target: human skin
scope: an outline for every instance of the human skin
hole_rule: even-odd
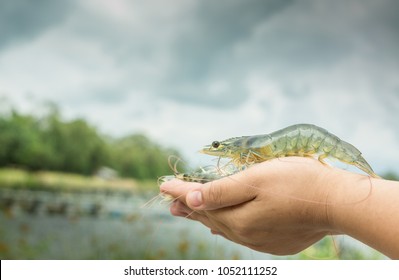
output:
[[[334,234],[346,234],[378,250],[390,258],[399,259],[399,182],[373,178],[324,165],[312,158],[290,157],[260,163],[234,175],[203,184],[173,180],[160,185],[161,192],[169,194],[176,198],[170,209],[172,214],[201,222],[215,234],[221,235],[230,240],[258,251],[279,255],[285,255],[298,253],[327,235]]]

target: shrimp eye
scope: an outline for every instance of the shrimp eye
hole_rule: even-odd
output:
[[[218,148],[220,146],[220,142],[219,141],[216,141],[212,142],[212,147],[214,148]]]

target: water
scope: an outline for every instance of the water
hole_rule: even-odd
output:
[[[4,259],[216,259],[244,258],[246,254],[241,252],[241,247],[224,240],[220,241],[210,234],[208,230],[198,223],[171,216],[167,206],[155,203],[147,207],[142,207],[151,198],[151,194],[143,195],[131,193],[118,193],[51,192],[41,191],[0,189],[0,257]],[[251,251],[247,250],[251,256]]]
[[[199,223],[180,218],[171,217],[167,205],[156,203],[146,207],[142,207],[154,194],[142,194],[122,192],[57,192],[22,190],[0,189],[0,258],[5,259],[269,259],[277,257],[252,250],[211,234],[208,229]],[[345,238],[345,248],[356,248],[356,252],[360,251],[364,258],[384,258],[360,243],[351,241]],[[301,258],[300,254],[292,258]]]

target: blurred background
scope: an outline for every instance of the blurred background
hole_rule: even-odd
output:
[[[209,157],[196,153],[201,147],[214,141],[236,136],[268,133],[295,123],[312,123],[327,129],[358,148],[377,173],[389,179],[398,179],[399,169],[399,32],[399,2],[392,0],[369,1],[265,0],[201,1],[197,0],[143,1],[135,0],[41,1],[16,0],[0,2],[0,255],[4,259],[268,259],[278,257],[259,253],[214,237],[200,224],[171,217],[166,204],[151,200],[158,192],[157,177],[173,173],[167,161],[169,154],[181,157],[187,166],[194,167],[212,162]],[[299,254],[280,258],[313,259],[379,259],[385,256],[348,237],[334,239],[328,238]]]

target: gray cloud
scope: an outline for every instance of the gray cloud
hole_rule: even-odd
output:
[[[174,56],[178,59],[176,65],[176,79],[199,80],[206,80],[211,75],[221,75],[220,70],[227,70],[216,64],[228,59],[231,54],[232,49],[238,42],[246,40],[250,35],[253,28],[257,26],[260,22],[265,22],[270,17],[288,5],[291,1],[269,0],[271,1],[254,0],[250,1],[200,1],[199,6],[193,15],[191,27],[183,33],[178,36],[174,43]]]
[[[241,42],[248,39],[256,26],[266,21],[271,17],[290,5],[292,1],[278,1],[273,0],[267,1],[251,0],[253,1],[200,1],[198,7],[192,15],[192,20],[188,28],[177,37],[173,44],[172,54],[175,58],[175,62],[163,83],[163,92],[171,98],[220,108],[237,106],[248,97],[248,93],[242,84],[244,73],[234,59],[234,47]],[[211,81],[219,82],[228,80],[230,84],[229,88],[209,90]],[[179,87],[173,86],[180,83]]]
[[[144,93],[178,102],[225,109],[239,106],[250,97],[245,82],[251,72],[278,82],[288,96],[302,96],[313,87],[306,74],[327,71],[355,56],[368,56],[366,60],[381,64],[376,69],[391,64],[394,68],[396,62],[391,62],[399,50],[397,28],[398,20],[395,15],[399,5],[394,1],[367,2],[363,1],[323,2],[306,0],[302,1],[259,0],[237,1],[192,1],[188,4],[168,6],[165,2],[151,1],[145,6],[139,2],[125,2],[128,16],[122,19],[105,14],[96,7],[77,2],[74,7],[74,13],[62,30],[67,45],[69,36],[98,48],[106,58],[109,64],[92,66],[94,68],[115,66],[120,73],[112,83],[112,87],[102,84],[101,80],[84,88],[84,94],[97,97],[97,102],[122,102],[128,94]],[[28,30],[32,36],[49,26],[54,17],[32,24],[32,30]],[[39,8],[29,18],[40,17]],[[46,9],[64,10],[51,5]],[[364,78],[374,73],[363,73]],[[26,32],[21,28],[20,37]]]
[[[98,93],[98,102],[122,101],[129,92],[141,92],[186,103],[225,108],[237,106],[248,98],[248,90],[243,82],[249,74],[254,72],[279,82],[288,95],[300,95],[312,88],[305,78],[298,86],[292,81],[309,73],[325,71],[355,56],[364,57],[366,61],[377,63],[375,73],[369,72],[362,75],[382,75],[381,67],[397,68],[399,45],[398,20],[399,4],[395,0],[375,1],[333,1],[323,2],[306,0],[300,1],[262,0],[240,1],[200,1],[174,2],[169,5],[163,1],[150,1],[147,6],[138,1],[125,1],[128,17],[121,20],[99,11],[99,7],[68,1],[57,2],[46,0],[34,1],[16,0],[0,2],[0,48],[16,41],[27,40],[60,23],[73,10],[73,15],[59,33],[67,47],[70,39],[86,42],[99,49],[106,58],[108,64],[91,66],[94,68],[116,66],[120,73],[112,83],[113,89],[108,84],[105,91],[101,80],[84,88],[90,96]]]
[[[295,97],[318,88],[327,81],[343,91],[350,84],[363,83],[365,87],[379,95],[391,95],[396,82],[393,75],[397,75],[399,62],[399,35],[398,31],[399,22],[398,17],[393,15],[398,14],[399,2],[389,1],[330,1],[326,2],[310,1],[296,1],[270,20],[254,27],[255,32],[240,47],[240,52],[235,59],[235,64],[240,66],[243,73],[254,73],[274,81],[279,84],[285,94],[291,97]],[[318,82],[317,77],[321,78]]]
[[[132,13],[131,18],[121,22],[112,18],[107,18],[96,10],[85,7],[75,14],[75,22],[70,24],[71,32],[85,41],[95,42],[113,61],[123,73],[119,78],[119,87],[114,94],[124,95],[128,92],[145,92],[159,97],[197,105],[224,108],[236,107],[249,97],[243,81],[246,69],[241,69],[241,65],[234,58],[234,49],[236,45],[250,38],[254,28],[288,7],[293,1],[270,0],[230,1],[207,1],[190,1],[191,5],[185,6],[177,5],[170,7],[164,2],[153,1],[151,5],[145,6],[136,3],[129,8]],[[170,14],[166,10],[174,10]],[[137,23],[139,17],[141,23]]]
[[[71,10],[71,1],[63,1],[41,0],[34,1],[26,0],[15,0],[11,1],[0,1],[0,49],[14,42],[26,41],[39,34],[50,26],[61,22]]]
[[[341,73],[332,73],[337,81],[347,79],[348,75],[360,80],[369,80],[368,86],[372,87],[374,83],[385,83],[393,78],[387,76],[378,78],[379,75],[386,75],[386,70],[397,74],[399,53],[398,13],[399,3],[394,1],[334,1],[324,2],[303,0],[303,1],[220,1],[216,3],[203,2],[193,10],[187,28],[175,35],[169,52],[174,62],[163,77],[158,81],[161,86],[154,91],[181,102],[187,102],[205,106],[214,106],[220,108],[228,108],[237,106],[248,98],[248,91],[243,83],[250,73],[256,73],[279,83],[285,93],[292,97],[305,95],[315,87],[315,81],[308,77],[318,75],[328,77],[328,73],[342,67]],[[213,91],[209,90],[210,84],[219,81],[228,81],[229,87]],[[344,67],[349,67],[352,60],[355,65],[352,69]],[[388,88],[383,94],[392,91]]]

